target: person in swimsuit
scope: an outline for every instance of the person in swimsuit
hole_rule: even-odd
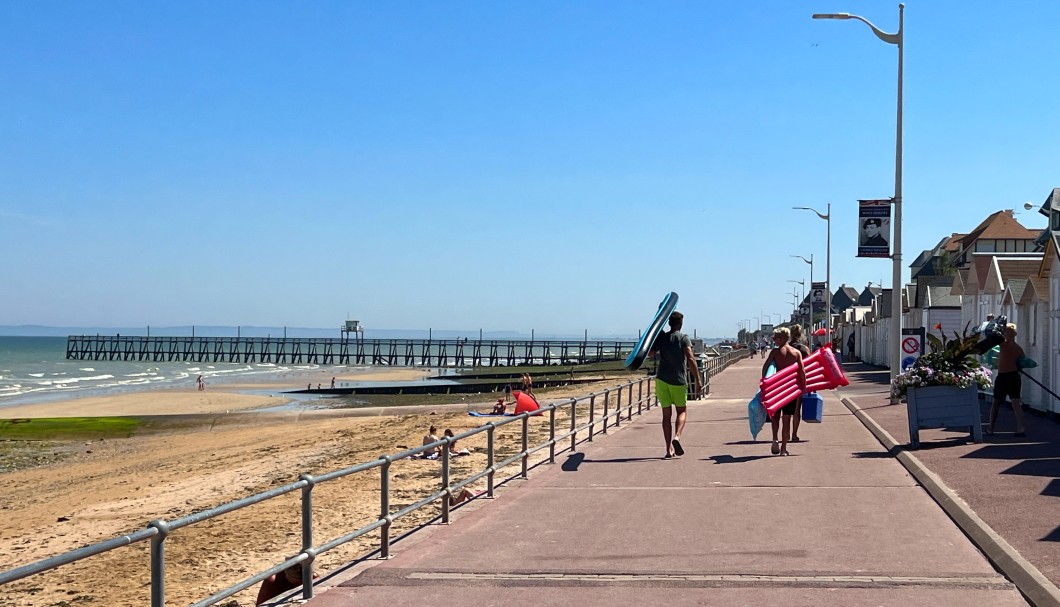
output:
[[[999,346],[998,365],[998,371],[994,385],[994,395],[989,416],[989,423],[985,433],[989,435],[994,434],[994,429],[999,410],[1006,397],[1010,399],[1016,421],[1016,430],[1013,436],[1020,437],[1025,436],[1025,431],[1021,400],[1021,386],[1022,382],[1018,365],[1018,359],[1024,355],[1024,351],[1016,342],[1017,326],[1009,322],[1004,329],[1005,341]]]
[[[785,404],[780,411],[781,416],[774,413],[771,417],[772,437],[771,454],[788,456],[787,445],[789,440],[792,416],[796,410],[806,386],[806,378],[801,352],[789,344],[790,332],[786,327],[780,327],[773,331],[773,337],[776,347],[770,351],[764,362],[762,369],[762,378],[766,376],[768,367],[772,363],[778,371],[782,370],[792,365],[797,365],[797,379],[800,392],[790,402]],[[782,421],[783,427],[778,440],[778,432]]]
[[[522,374],[522,391],[532,396],[533,396],[533,382],[531,376],[527,373]]]
[[[802,354],[803,359],[810,355],[809,347],[802,343],[802,329],[800,325],[793,325],[790,329],[790,345]],[[791,442],[797,443],[802,441],[798,435],[801,422],[802,410],[802,400],[800,395],[793,417],[792,426]]]

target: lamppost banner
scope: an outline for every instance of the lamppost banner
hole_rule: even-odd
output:
[[[859,200],[859,236],[858,257],[864,257],[887,258],[891,256],[889,246],[891,235],[890,217],[892,200],[888,199],[880,200]]]
[[[825,282],[811,282],[811,303],[814,311],[819,312],[824,310],[828,299]]]

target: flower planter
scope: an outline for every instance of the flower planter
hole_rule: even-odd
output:
[[[907,408],[910,439],[910,443],[913,448],[919,448],[919,430],[926,428],[946,428],[968,426],[973,442],[982,442],[982,429],[977,387],[973,385],[966,388],[954,386],[934,386],[910,388],[907,395]]]

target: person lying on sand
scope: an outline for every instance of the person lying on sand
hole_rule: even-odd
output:
[[[451,508],[463,502],[469,501],[473,498],[485,493],[481,491],[477,493],[473,492],[466,487],[455,492],[451,495],[449,504]]]

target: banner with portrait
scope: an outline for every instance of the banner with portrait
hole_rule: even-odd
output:
[[[815,313],[823,312],[826,308],[826,303],[828,302],[829,298],[827,294],[827,284],[824,282],[811,282],[811,288],[810,299],[812,308]]]
[[[859,200],[859,218],[858,257],[867,257],[886,258],[890,256],[891,225],[890,221],[891,209],[891,198],[881,200]]]

